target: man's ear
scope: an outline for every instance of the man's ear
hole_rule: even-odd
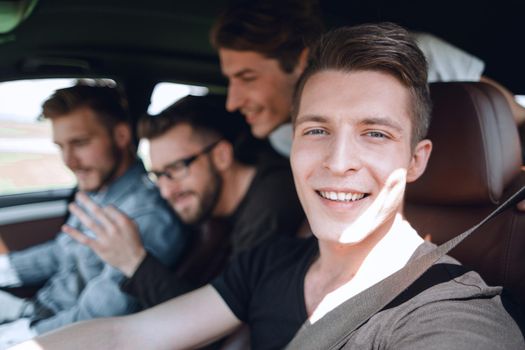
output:
[[[418,179],[422,175],[425,170],[431,153],[432,147],[432,143],[429,139],[424,139],[417,144],[413,152],[411,161],[408,169],[407,170],[407,182],[412,182]]]
[[[129,147],[131,143],[131,130],[130,126],[126,123],[121,122],[121,123],[116,124],[113,130],[113,136],[116,143],[119,148],[124,149]]]
[[[294,72],[295,73],[299,76],[302,74],[308,64],[309,50],[308,48],[304,48],[301,52],[299,56],[298,61],[295,67]]]
[[[234,154],[232,145],[228,141],[222,140],[214,147],[211,153],[212,160],[216,168],[220,171],[228,170],[231,166],[234,161]]]

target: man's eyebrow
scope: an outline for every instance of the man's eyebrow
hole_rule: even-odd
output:
[[[54,140],[53,138],[53,142],[56,144],[60,143],[58,142],[65,144],[69,144],[77,142],[86,140],[92,137],[90,133],[86,133],[88,134],[76,135],[74,137],[64,140]]]
[[[401,125],[390,118],[386,117],[374,116],[370,116],[372,117],[367,117],[362,119],[358,124],[365,125],[379,125],[389,127],[393,129],[398,132],[402,132],[403,129]],[[295,121],[295,125],[298,125],[309,122],[322,123],[324,124],[328,123],[328,119],[320,115],[316,115],[312,114],[310,115],[301,115],[297,117]]]
[[[175,161],[169,162],[167,163],[162,165],[162,166],[158,168],[151,166],[150,167],[149,171],[160,172],[164,172],[169,166],[174,164],[176,162],[180,160],[180,159]]]
[[[245,68],[233,74],[232,77],[241,77],[246,74],[250,74],[256,72],[253,69],[249,68]]]
[[[375,117],[367,117],[360,121],[361,126],[362,125],[378,125],[390,127],[398,132],[402,132],[403,130],[402,126],[398,123],[387,117],[373,116]]]
[[[324,117],[320,115],[301,115],[297,117],[295,121],[295,125],[300,125],[300,124],[308,122],[327,123],[327,118]]]

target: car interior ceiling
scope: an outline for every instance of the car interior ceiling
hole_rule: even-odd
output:
[[[229,0],[210,2],[201,0],[183,3],[155,0],[150,2],[128,1],[125,6],[116,1],[65,1],[12,0],[9,11],[3,11],[14,29],[0,34],[0,76],[2,80],[53,76],[108,77],[117,80],[129,98],[133,124],[146,111],[154,84],[160,81],[170,81],[203,85],[224,93],[225,80],[219,70],[218,58],[208,41],[208,33],[213,20]],[[450,0],[421,4],[402,1],[343,1],[328,0],[320,2],[321,12],[328,28],[343,25],[374,21],[395,21],[412,30],[429,31],[482,58],[487,62],[487,73],[517,93],[525,91],[523,79],[518,79],[515,69],[524,69],[525,55],[506,55],[505,64],[501,64],[498,47],[512,47],[509,43],[519,38],[519,29],[514,18],[518,4],[506,0],[496,3],[492,1],[466,1],[460,6]],[[446,24],[441,20],[446,17]]]
[[[66,73],[101,75],[111,74],[122,77],[130,76],[172,80],[200,84],[224,86],[226,82],[220,73],[217,56],[208,41],[208,31],[214,19],[228,1],[224,0],[211,2],[202,0],[181,3],[158,0],[146,2],[136,0],[127,2],[125,7],[119,1],[81,0],[73,2],[65,0],[43,1],[11,0],[25,9],[17,27],[9,32],[0,35],[0,76],[4,79]],[[525,55],[521,50],[513,49],[523,40],[521,18],[525,5],[520,1],[467,0],[460,3],[450,0],[428,2],[386,1],[368,1],[362,0],[346,1],[326,0],[320,2],[321,10],[327,28],[371,21],[394,21],[414,31],[427,31],[437,35],[457,46],[482,58],[486,63],[486,73],[502,83],[515,93],[525,94],[523,79]]]

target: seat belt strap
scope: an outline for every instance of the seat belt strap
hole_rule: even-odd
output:
[[[425,254],[413,260],[393,274],[344,302],[313,324],[307,320],[302,326],[288,345],[286,350],[333,350],[342,348],[353,331],[358,328],[374,315],[380,311],[405,290],[439,259],[445,255],[473,232],[493,218],[518,202],[525,197],[525,185],[476,225]]]

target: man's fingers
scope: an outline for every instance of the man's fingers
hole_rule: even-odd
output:
[[[78,192],[76,196],[76,200],[85,207],[94,218],[103,226],[107,228],[112,228],[113,223],[110,217],[106,214],[105,209],[99,206],[90,198],[86,194],[82,192]]]
[[[100,225],[97,221],[90,216],[82,209],[75,203],[70,203],[68,207],[71,213],[77,217],[82,223],[85,226],[89,229],[98,237],[104,236],[106,233],[106,229]]]
[[[108,205],[108,206],[104,208],[111,221],[115,223],[118,227],[124,228],[130,226],[134,226],[134,222],[126,215],[112,205]]]
[[[68,225],[63,225],[61,229],[64,232],[74,239],[80,243],[89,247],[93,249],[93,247],[95,240],[92,239],[88,237],[82,233],[78,230]]]

